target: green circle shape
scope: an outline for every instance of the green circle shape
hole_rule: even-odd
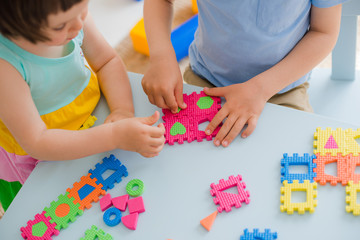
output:
[[[133,197],[137,197],[141,195],[143,193],[144,189],[144,183],[139,179],[132,179],[131,182],[130,180],[126,186],[126,190],[129,195]],[[135,190],[133,190],[134,187],[139,187]]]

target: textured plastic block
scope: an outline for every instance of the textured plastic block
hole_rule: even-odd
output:
[[[217,215],[218,211],[216,211],[214,212],[200,221],[200,224],[208,231],[210,231]]]
[[[106,224],[111,227],[118,225],[121,221],[122,215],[121,211],[118,209],[113,207],[106,210],[103,216],[103,219]],[[111,219],[113,215],[116,217],[112,219]]]
[[[134,198],[128,200],[128,205],[129,213],[136,213],[134,212],[140,213],[145,212],[145,208],[143,200],[142,196]]]
[[[121,220],[124,226],[131,230],[136,230],[137,226],[138,218],[139,214],[136,212],[137,213],[128,214],[130,215],[123,216]]]
[[[191,142],[195,140],[199,142],[206,138],[209,142],[219,132],[220,126],[217,127],[214,132],[210,135],[206,135],[204,131],[199,130],[199,125],[202,123],[211,121],[217,113],[221,107],[221,99],[218,97],[212,97],[208,96],[202,91],[198,94],[194,91],[191,95],[183,94],[184,101],[187,105],[187,109],[182,109],[175,114],[170,111],[171,110],[165,109],[162,110],[164,115],[162,118],[164,122],[165,130],[165,135],[166,143],[173,145],[175,141],[181,144],[185,141]]]
[[[131,29],[130,34],[130,36],[133,44],[134,50],[138,52],[147,56],[149,56],[149,49],[146,37],[144,22],[143,18]]]
[[[103,185],[101,184],[97,184],[95,179],[90,178],[90,173],[86,176],[82,176],[80,182],[77,182],[73,184],[73,188],[68,188],[67,191],[70,194],[67,196],[75,198],[74,203],[75,204],[79,203],[80,205],[80,209],[83,210],[86,208],[88,209],[92,207],[91,203],[93,202],[97,202],[99,200],[99,196],[101,195],[105,195],[106,192],[102,189]]]
[[[40,214],[36,214],[34,220],[29,220],[26,227],[21,227],[21,234],[24,239],[35,240],[45,240],[49,239],[51,240],[53,235],[59,235],[59,230],[55,229],[56,223],[50,223],[50,217],[46,217],[45,215],[45,211],[44,211]]]
[[[210,188],[211,186],[210,195],[215,196],[213,199],[214,203],[221,205],[217,209],[220,213],[224,210],[227,212],[231,211],[231,207],[234,206],[237,208],[241,207],[243,202],[249,205],[250,199],[249,199],[250,195],[249,191],[245,191],[246,185],[242,180],[241,174],[235,177],[231,175],[228,180],[221,179],[218,184],[211,183]],[[232,187],[236,187],[238,191],[238,194],[224,192],[222,191]]]
[[[287,211],[287,214],[293,214],[295,210],[300,214],[304,214],[306,210],[310,212],[310,214],[314,212],[317,205],[317,200],[314,199],[317,197],[317,183],[315,182],[312,183],[308,180],[304,180],[304,183],[299,183],[298,180],[294,180],[293,183],[289,183],[285,180],[283,183],[283,187],[281,187],[281,194],[280,200],[281,204],[280,208],[281,212]],[[295,203],[291,202],[291,195],[293,191],[302,191],[306,192],[306,202]]]
[[[314,168],[314,172],[318,175],[313,179],[321,185],[325,185],[328,181],[333,186],[337,185],[337,183],[341,183],[345,186],[346,185],[348,181],[347,168],[347,162],[349,158],[349,156],[344,156],[340,153],[337,154],[337,156],[333,156],[329,153],[328,153],[324,156],[317,154],[317,156],[315,160],[314,158],[314,163],[316,163],[316,168]],[[327,164],[333,163],[336,162],[337,166],[337,176],[330,175],[325,173],[325,168]]]
[[[125,195],[113,198],[112,201],[113,206],[122,211],[125,211],[126,209],[129,198],[129,195],[127,194]]]
[[[286,153],[284,153],[281,162],[282,169],[281,170],[281,183],[285,180],[287,180],[289,184],[293,182],[293,180],[298,180],[301,184],[305,180],[309,180],[310,182],[314,182],[314,177],[316,177],[316,172],[314,172],[314,167],[315,169],[316,165],[313,161],[316,157],[315,155],[310,155],[306,153],[302,156],[300,156],[296,153],[293,154],[293,156],[290,156]],[[308,170],[306,174],[294,173],[290,173],[289,168],[294,165],[303,165],[307,166]]]
[[[128,194],[129,195],[133,197],[137,197],[141,195],[144,191],[144,182],[139,179],[131,179],[126,186],[126,190]]]
[[[244,229],[244,233],[240,238],[240,240],[273,240],[277,239],[277,232],[271,232],[271,230],[266,228],[264,232],[260,232],[259,229],[254,229],[251,233],[248,229]]]
[[[112,202],[112,198],[110,194],[108,192],[105,196],[100,199],[100,207],[102,211],[105,211],[106,210],[113,205]]]
[[[357,194],[360,194],[360,183],[355,184],[351,181],[349,181],[348,184],[348,186],[346,186],[346,211],[350,213],[351,212],[356,216],[360,215],[360,204],[357,203]]]
[[[96,183],[98,184],[102,184],[103,185],[102,189],[106,191],[113,188],[115,183],[117,182],[117,183],[121,182],[122,178],[123,177],[127,177],[128,173],[126,167],[120,164],[122,163],[117,159],[115,157],[112,153],[107,159],[106,156],[103,160],[103,163],[99,164],[101,163],[96,164],[96,165],[94,170],[90,169],[88,173],[91,173],[91,178],[95,178],[97,179]],[[112,170],[114,171],[110,176],[105,179],[104,179],[102,175],[108,170]]]
[[[106,233],[101,229],[94,225],[92,225],[91,229],[86,230],[85,235],[86,236],[80,239],[81,240],[113,240],[113,237],[109,234]]]

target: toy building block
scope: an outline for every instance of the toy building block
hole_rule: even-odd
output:
[[[125,211],[126,209],[129,198],[129,195],[127,194],[125,195],[113,198],[112,201],[113,206],[120,210],[121,211]]]
[[[121,221],[122,215],[121,211],[118,209],[113,207],[106,210],[103,216],[103,219],[106,224],[111,227],[118,225]],[[115,218],[111,219],[110,219],[114,214]]]
[[[128,204],[129,212],[130,214],[135,212],[140,213],[145,212],[145,208],[143,200],[142,196],[134,198],[128,200]]]
[[[80,239],[81,240],[113,240],[113,237],[109,234],[106,233],[101,229],[94,225],[92,225],[91,229],[86,230],[85,235],[86,236]]]
[[[24,239],[35,240],[46,240],[50,239],[51,240],[53,235],[57,235],[59,234],[59,230],[55,229],[56,225],[56,223],[50,223],[51,218],[49,217],[45,217],[45,211],[44,211],[40,214],[36,214],[34,220],[29,220],[26,227],[21,227],[21,234]]]
[[[146,37],[144,23],[143,17],[131,30],[130,32],[130,36],[133,44],[134,50],[147,56],[149,56],[149,49]]]
[[[115,157],[112,153],[108,158],[105,157],[102,164],[98,163],[96,165],[94,170],[90,169],[88,173],[91,173],[91,178],[95,178],[97,179],[96,183],[98,184],[102,184],[103,185],[102,189],[106,191],[113,188],[116,181],[118,183],[122,181],[122,177],[127,177],[128,173],[126,167],[120,164],[122,163],[117,159]],[[102,176],[107,170],[111,170],[115,171],[107,178],[105,180]]]
[[[350,213],[351,212],[356,216],[360,215],[360,204],[357,203],[357,195],[360,191],[360,183],[354,184],[353,181],[349,181],[348,184],[348,186],[346,186],[346,211]]]
[[[346,185],[348,180],[347,173],[347,162],[349,157],[348,156],[344,156],[340,153],[337,154],[337,156],[332,156],[331,153],[327,153],[324,157],[319,153],[318,152],[316,159],[314,159],[314,163],[316,163],[316,168],[314,168],[314,172],[316,173],[316,177],[314,179],[317,183],[318,181],[320,185],[324,185],[328,182],[332,185],[334,186],[341,181],[342,185]],[[336,162],[337,164],[337,176],[330,175],[325,173],[325,168],[326,164],[332,163]]]
[[[298,180],[294,180],[293,183],[288,183],[286,179],[283,183],[283,187],[281,187],[281,199],[280,197],[281,204],[280,208],[281,212],[287,211],[287,214],[293,214],[295,210],[300,214],[304,214],[306,210],[313,214],[318,201],[314,199],[317,197],[317,183],[315,182],[312,183],[308,180],[304,180],[304,183],[299,183]],[[291,202],[291,195],[293,191],[302,191],[306,192],[306,202],[295,203]]]
[[[79,129],[80,130],[88,129],[88,128],[92,127],[95,123],[97,119],[95,116],[90,115],[90,116],[82,125]]]
[[[347,182],[350,181],[351,181],[356,184],[360,182],[360,174],[356,173],[356,169],[359,165],[360,167],[360,155],[358,156],[353,156],[352,153],[348,155],[347,166],[347,173],[346,178],[347,176]]]
[[[108,192],[105,196],[100,199],[100,207],[102,211],[105,211],[106,210],[113,205],[112,202],[112,198],[110,194]]]
[[[76,216],[78,215],[82,215],[84,211],[80,209],[80,203],[74,204],[75,199],[73,197],[69,198],[68,196],[69,194],[67,191],[65,196],[61,194],[56,202],[54,201],[51,203],[49,208],[45,207],[44,209],[46,218],[47,217],[51,217],[50,222],[52,223],[56,223],[56,227],[54,227],[58,230],[61,230],[63,228],[67,228],[69,222],[73,222],[76,220]]]
[[[126,186],[126,190],[128,194],[129,195],[133,197],[137,197],[141,195],[143,193],[144,189],[144,182],[139,179],[131,179]]]
[[[287,180],[289,184],[293,182],[293,180],[298,180],[301,184],[305,180],[309,180],[310,182],[314,182],[314,177],[316,177],[316,172],[314,172],[314,167],[315,169],[316,165],[313,161],[313,159],[317,157],[314,155],[310,155],[306,153],[302,156],[300,156],[296,153],[294,153],[292,157],[290,155],[289,157],[287,153],[284,153],[281,162],[282,169],[281,170],[281,183],[282,181]],[[308,167],[308,170],[306,174],[294,173],[290,173],[289,168],[294,165],[304,165]]]
[[[240,240],[273,240],[277,239],[277,232],[271,232],[271,230],[269,229],[265,229],[265,232],[260,232],[259,229],[254,229],[253,232],[249,232],[249,230],[248,229],[244,229],[244,233],[240,238]]]
[[[105,195],[106,191],[102,189],[103,185],[102,184],[98,184],[96,183],[97,179],[94,178],[94,179],[90,177],[90,173],[86,176],[82,176],[80,182],[77,182],[73,184],[73,188],[72,189],[68,188],[67,191],[69,193],[68,197],[72,197],[75,199],[74,204],[80,203],[80,209],[83,210],[86,208],[89,209],[93,206],[91,204],[92,202],[96,202],[99,200],[99,196],[101,195]]]
[[[129,229],[132,230],[136,230],[137,226],[138,218],[139,214],[136,212],[131,214],[130,214],[123,217],[122,218],[121,220],[124,225],[125,226]]]
[[[188,56],[188,50],[190,45],[194,39],[194,35],[196,30],[198,26],[198,16],[196,15],[191,18],[173,30],[171,34],[171,40],[176,56],[177,61],[179,61],[184,57]],[[149,49],[146,36],[144,24],[144,20],[142,19],[130,30],[130,37],[131,37],[134,49],[136,51],[149,57]]]
[[[197,14],[198,12],[197,0],[192,0],[192,9],[193,13]]]
[[[218,184],[211,183],[210,188],[211,186],[210,195],[215,196],[213,199],[214,203],[221,205],[217,209],[220,213],[224,210],[227,212],[231,211],[231,207],[234,206],[237,208],[241,207],[243,201],[247,204],[250,202],[250,195],[249,191],[245,191],[246,185],[245,183],[241,181],[242,179],[241,175],[235,176],[230,176],[228,180],[221,179]],[[223,192],[222,191],[232,187],[236,187],[238,191],[238,194]]]
[[[195,91],[191,95],[183,94],[183,98],[185,103],[187,104],[187,108],[179,110],[176,114],[172,113],[169,109],[163,109],[162,111],[164,115],[162,118],[164,121],[165,131],[165,135],[166,143],[173,145],[175,141],[181,144],[186,140],[190,143],[196,139],[199,143],[204,138],[209,141],[219,132],[220,126],[217,127],[214,132],[210,135],[206,135],[204,131],[199,131],[199,125],[204,122],[212,120],[217,113],[221,107],[221,99],[218,97],[211,97],[207,95],[202,91],[198,95]]]
[[[359,156],[360,150],[360,146],[357,142],[356,139],[360,138],[360,128],[354,131],[353,129],[347,129],[345,130],[347,138],[346,137],[346,141],[348,152],[348,154],[352,153],[354,157],[355,156]]]
[[[200,224],[208,231],[210,231],[217,215],[218,211],[214,211],[214,212],[200,221]]]
[[[195,32],[198,26],[198,16],[196,13],[196,15],[192,17],[188,20],[173,30],[171,34],[171,41],[176,54],[177,61],[179,61],[185,57],[188,56],[188,52],[190,44],[193,42]]]

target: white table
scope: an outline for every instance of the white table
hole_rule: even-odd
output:
[[[228,148],[216,147],[209,141],[176,144],[172,146],[166,145],[158,157],[146,159],[135,153],[118,150],[104,153],[73,161],[39,163],[0,222],[0,239],[8,240],[21,239],[20,228],[57,198],[76,182],[100,161],[112,153],[128,168],[129,176],[108,192],[114,197],[125,194],[126,183],[134,178],[142,179],[145,185],[144,199],[146,212],[140,214],[137,230],[133,231],[128,229],[121,223],[115,227],[108,227],[102,220],[103,215],[98,203],[93,203],[93,207],[88,210],[67,228],[60,231],[60,235],[53,239],[78,239],[84,236],[84,232],[94,224],[111,234],[116,239],[169,239],[180,240],[203,239],[239,239],[245,228],[258,228],[263,231],[266,227],[278,232],[278,239],[355,239],[360,238],[360,216],[356,217],[345,211],[345,186],[318,186],[318,206],[313,214],[291,215],[280,212],[280,163],[283,153],[313,153],[313,135],[317,127],[348,128],[355,129],[359,127],[320,116],[273,105],[267,104],[253,134],[245,140],[238,137]],[[250,192],[251,203],[238,209],[233,208],[231,212],[218,214],[211,231],[207,231],[200,225],[199,221],[217,209],[210,194],[210,184],[237,174],[241,174]],[[133,90],[136,116],[147,116],[159,109],[149,103],[141,87],[140,80],[143,76],[129,73]],[[103,99],[95,111],[99,123],[103,122],[109,111]],[[184,92],[189,93],[202,89],[190,86],[184,86]]]

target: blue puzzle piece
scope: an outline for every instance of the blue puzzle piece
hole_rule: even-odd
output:
[[[289,157],[287,153],[284,153],[281,162],[282,169],[281,170],[281,183],[285,180],[287,180],[289,184],[293,182],[293,180],[298,180],[300,184],[301,183],[303,183],[305,179],[311,181],[309,182],[314,182],[314,178],[316,177],[316,172],[314,172],[314,168],[316,168],[316,163],[312,162],[314,161],[312,160],[316,158],[316,155],[311,155],[311,156],[307,153],[306,152],[303,156],[299,156],[298,153],[294,153],[292,157],[290,155]],[[306,174],[298,173],[290,173],[289,171],[289,167],[293,165],[303,165],[308,167],[308,171]]]
[[[106,210],[103,216],[103,219],[106,224],[111,227],[118,225],[121,221],[122,214],[120,210],[114,207]],[[115,218],[111,219],[110,219],[112,215],[115,215]]]
[[[108,158],[105,157],[102,164],[98,163],[96,165],[94,170],[90,169],[88,173],[91,173],[91,178],[95,178],[97,179],[96,183],[98,184],[102,184],[103,185],[102,189],[106,191],[113,188],[116,181],[118,183],[122,181],[122,177],[127,177],[128,175],[127,168],[123,165],[121,165],[121,162],[117,159],[115,157],[112,153]],[[105,179],[102,177],[103,173],[107,171],[108,170],[112,170],[114,171],[109,177]]]
[[[83,187],[78,190],[78,194],[81,201],[82,200],[88,196],[91,192],[93,192],[94,189],[95,191],[95,187],[88,184],[85,184]]]
[[[273,240],[277,239],[277,232],[273,232],[273,234],[270,229],[265,229],[265,232],[259,232],[259,229],[254,229],[254,231],[250,233],[248,229],[244,229],[244,233],[240,238],[240,240]]]

